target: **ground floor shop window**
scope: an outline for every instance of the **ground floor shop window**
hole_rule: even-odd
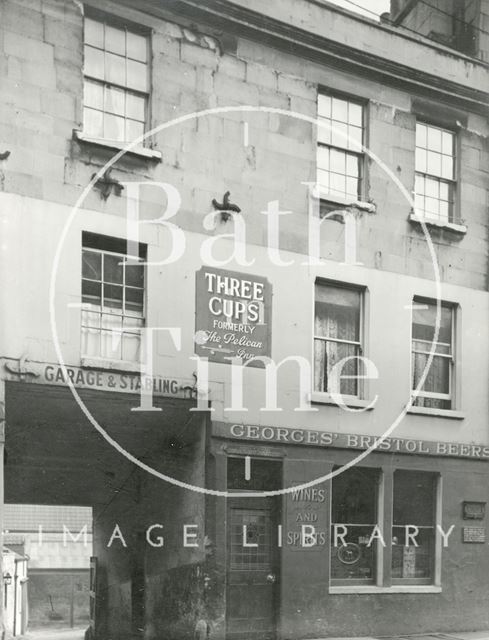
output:
[[[433,580],[435,549],[435,510],[436,474],[425,472],[399,470],[394,473],[392,547],[392,576],[393,582],[398,583],[430,584]]]
[[[380,475],[376,469],[359,468],[355,467],[344,472],[333,479],[332,490],[332,520],[331,577],[332,583],[340,585],[355,584],[374,584],[376,576],[376,555],[377,545],[374,540],[369,544],[373,533],[378,524],[377,520],[378,506],[378,491]]]
[[[372,586],[387,588],[399,586],[434,585],[436,580],[436,551],[438,542],[436,533],[437,509],[440,505],[440,478],[438,474],[424,471],[388,470],[360,467],[353,467],[332,478],[331,495],[331,585],[339,587]]]

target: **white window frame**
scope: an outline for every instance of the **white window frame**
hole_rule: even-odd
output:
[[[416,342],[422,342],[426,343],[426,350],[414,349],[413,326],[413,315],[411,318],[411,337],[410,360],[410,378],[411,394],[414,400],[413,406],[419,409],[430,409],[437,410],[437,407],[425,407],[415,403],[417,399],[428,398],[450,401],[450,409],[440,409],[450,411],[455,408],[456,382],[456,305],[441,301],[441,306],[450,310],[451,318],[451,332],[450,352],[447,354],[433,352],[433,361],[437,358],[444,358],[449,361],[448,376],[448,394],[429,391],[419,390],[414,399],[413,378],[414,374],[413,361],[413,354],[417,353],[429,355],[431,350],[432,341],[416,339]],[[436,301],[420,298],[415,296],[413,300],[413,313],[415,305],[427,305],[436,306]],[[436,345],[446,345],[449,343],[437,342]]]
[[[344,144],[333,144],[331,140],[327,143],[321,140],[322,135],[328,136],[328,129],[318,124],[316,152],[316,178],[320,199],[326,202],[339,203],[343,205],[347,202],[361,201],[364,196],[366,167],[364,150],[345,138]],[[319,179],[319,172],[321,168],[319,161],[319,152],[322,148],[330,151],[337,151],[345,154],[345,158],[355,157],[358,165],[357,189],[355,194],[343,193],[331,191],[322,185]],[[317,113],[318,121],[324,120],[329,122],[332,128],[331,136],[334,132],[334,122],[346,125],[348,133],[348,127],[359,128],[347,121],[333,120],[332,110],[329,117],[322,116],[320,110],[320,101],[323,96],[331,99],[331,110],[334,99],[357,106],[361,109],[361,144],[365,145],[366,135],[366,105],[364,101],[345,95],[339,94],[325,90],[318,91]],[[349,175],[345,169],[345,181]],[[328,168],[328,173],[332,172]]]
[[[146,273],[143,266],[143,287],[128,287],[142,290],[143,304],[141,313],[133,312],[127,312],[125,308],[126,295],[125,268],[123,270],[123,283],[117,286],[122,286],[122,308],[119,314],[116,309],[104,309],[104,290],[103,257],[101,267],[101,281],[86,278],[81,273],[81,285],[85,281],[100,282],[101,290],[101,306],[83,302],[83,295],[81,291],[81,315],[80,320],[81,356],[82,364],[90,365],[99,363],[118,363],[127,365],[126,368],[139,370],[142,359],[142,332],[146,323]],[[102,338],[104,333],[110,333],[110,327],[105,331],[102,325],[103,316],[112,316],[121,319],[119,347],[121,358],[102,354]],[[100,337],[100,346],[98,354],[91,354],[83,352],[83,336],[84,330],[96,331],[96,327],[84,324],[84,316],[86,312],[99,314],[100,318],[98,333]],[[139,335],[139,357],[131,360],[122,359],[123,339],[124,334]],[[119,257],[123,261],[134,265],[134,257],[130,257],[126,254],[108,249],[91,247],[82,245],[82,253],[89,252],[103,256],[107,255]],[[141,322],[139,327],[125,326],[124,321],[127,317]],[[140,257],[140,263],[145,262]]]
[[[108,80],[89,73],[86,68],[85,53],[84,57],[83,80],[84,86],[83,117],[83,130],[78,137],[83,140],[92,140],[119,146],[132,142],[126,134],[127,121],[132,121],[142,124],[142,134],[148,130],[149,124],[151,89],[151,48],[150,31],[146,29],[141,29],[136,26],[116,18],[100,17],[90,13],[85,17],[85,21],[90,20],[103,26],[104,34],[107,27],[125,32],[127,40],[127,34],[133,34],[146,40],[146,58],[144,62],[134,59],[134,62],[145,65],[146,73],[146,86],[145,90],[133,87]],[[105,100],[106,92],[111,89],[124,93],[124,114],[107,111]],[[105,116],[110,116],[122,118],[124,122],[124,139],[116,138],[109,138],[105,133]],[[102,136],[93,135],[87,128],[85,117],[85,109],[102,113]],[[86,105],[85,89],[88,83],[99,85],[102,89],[102,108]],[[127,99],[128,94],[144,100],[144,110],[143,119],[128,116]],[[88,47],[103,52],[105,57],[106,52],[111,53],[107,48],[104,41],[103,48],[87,43],[84,26],[84,52]],[[133,60],[125,51],[125,55],[112,53],[117,56],[124,59],[126,66],[128,60]],[[144,151],[143,147],[145,140],[137,145],[136,150]]]
[[[458,171],[457,160],[457,135],[455,131],[417,119],[415,133],[415,183],[414,187],[415,209],[417,217],[427,221],[431,221],[440,224],[457,224],[458,219],[457,212],[457,175]],[[428,145],[428,129],[440,131],[443,141],[443,133],[449,134],[452,139],[452,151],[450,156],[452,161],[452,178],[442,176],[443,170],[438,174],[427,171],[429,170],[427,164],[422,171],[418,164],[418,150],[426,151],[426,154],[432,152],[438,155],[442,158],[449,155],[443,153],[443,143],[440,151],[432,150]],[[437,214],[428,211],[423,207],[418,207],[417,202],[418,195],[425,202],[426,194],[422,193],[418,194],[416,184],[419,178],[425,182],[430,181],[438,183],[439,191],[441,185],[446,185],[448,190],[448,200],[446,201],[439,197],[430,197],[439,202],[448,202],[448,208],[446,217],[440,213],[440,208]],[[417,139],[418,137],[418,127],[425,126],[427,140],[426,147],[418,147]]]
[[[377,560],[375,584],[364,585],[360,584],[344,585],[333,584],[330,574],[329,579],[329,594],[346,594],[421,593],[441,593],[443,539],[439,529],[442,525],[443,519],[443,477],[440,472],[419,467],[409,467],[397,466],[393,468],[373,465],[363,465],[363,466],[377,469],[379,473],[378,493],[377,498],[378,510],[377,521],[387,548],[385,549],[377,538],[373,544],[377,544],[376,555]],[[423,581],[416,583],[409,579],[392,579],[392,554],[387,547],[392,543],[393,517],[393,500],[394,474],[396,470],[404,471],[432,473],[436,484],[434,490],[434,541],[432,579],[429,584]],[[332,500],[329,502],[329,513],[330,531],[333,532],[332,511]],[[329,554],[331,555],[332,538],[330,538],[330,545]],[[385,491],[389,486],[392,491]]]
[[[342,282],[328,281],[317,279],[314,284],[313,315],[313,343],[312,348],[313,360],[313,391],[312,396],[314,401],[320,400],[321,396],[326,397],[331,397],[331,393],[328,388],[321,390],[316,390],[315,365],[316,365],[315,352],[315,341],[330,342],[355,345],[356,347],[355,357],[365,357],[365,326],[366,290],[364,287]],[[359,310],[359,341],[352,341],[330,338],[317,335],[315,329],[315,311],[316,297],[315,292],[317,286],[338,288],[351,291],[358,293],[360,301]],[[346,394],[340,392],[341,396],[346,400],[360,401],[365,396],[365,387],[364,380],[359,372],[357,380],[357,391],[356,395]]]

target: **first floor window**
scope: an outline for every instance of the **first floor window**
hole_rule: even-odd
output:
[[[140,362],[141,329],[144,325],[144,248],[141,246],[139,259],[129,258],[126,252],[126,241],[84,232],[82,254],[82,315],[81,319],[82,355],[86,357],[96,357],[119,361]]]
[[[331,586],[392,585],[426,585],[435,583],[437,495],[440,478],[438,474],[424,471],[396,469],[385,474],[382,470],[355,466],[333,477],[331,491]],[[390,566],[386,566],[385,558],[390,555],[382,551],[388,546],[392,552]]]
[[[316,283],[315,290],[315,319],[314,340],[315,390],[322,392],[334,392],[352,396],[359,395],[358,377],[359,373],[359,362],[358,357],[361,353],[361,320],[362,290],[326,283]]]
[[[454,370],[454,341],[453,337],[454,321],[454,307],[447,304],[441,303],[439,318],[437,323],[437,303],[415,298],[413,304],[412,337],[412,389],[416,390],[421,385],[412,403],[416,406],[444,409],[451,409],[453,404]],[[431,351],[434,355],[428,368]]]

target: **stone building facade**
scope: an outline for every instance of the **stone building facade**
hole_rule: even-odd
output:
[[[394,3],[391,18],[369,20],[319,0],[287,0],[268,4],[253,0],[151,0],[131,1],[5,0],[0,9],[0,181],[2,209],[2,399],[5,409],[3,490],[6,503],[86,505],[93,508],[92,629],[96,638],[186,638],[198,633],[215,638],[293,638],[487,629],[488,563],[485,508],[488,492],[488,264],[488,70],[484,46],[488,0],[479,1],[472,25],[478,37],[467,46],[431,34],[442,30],[438,4],[431,11],[436,30],[417,24],[423,3]]]

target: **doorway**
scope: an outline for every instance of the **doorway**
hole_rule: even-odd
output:
[[[278,535],[281,512],[281,497],[251,497],[228,497],[227,518],[226,630],[227,638],[234,640],[250,639],[257,640],[275,640],[280,594],[280,548],[278,542]],[[228,487],[230,491],[255,491],[276,490],[281,486],[282,467],[281,460],[234,457],[228,459]]]

